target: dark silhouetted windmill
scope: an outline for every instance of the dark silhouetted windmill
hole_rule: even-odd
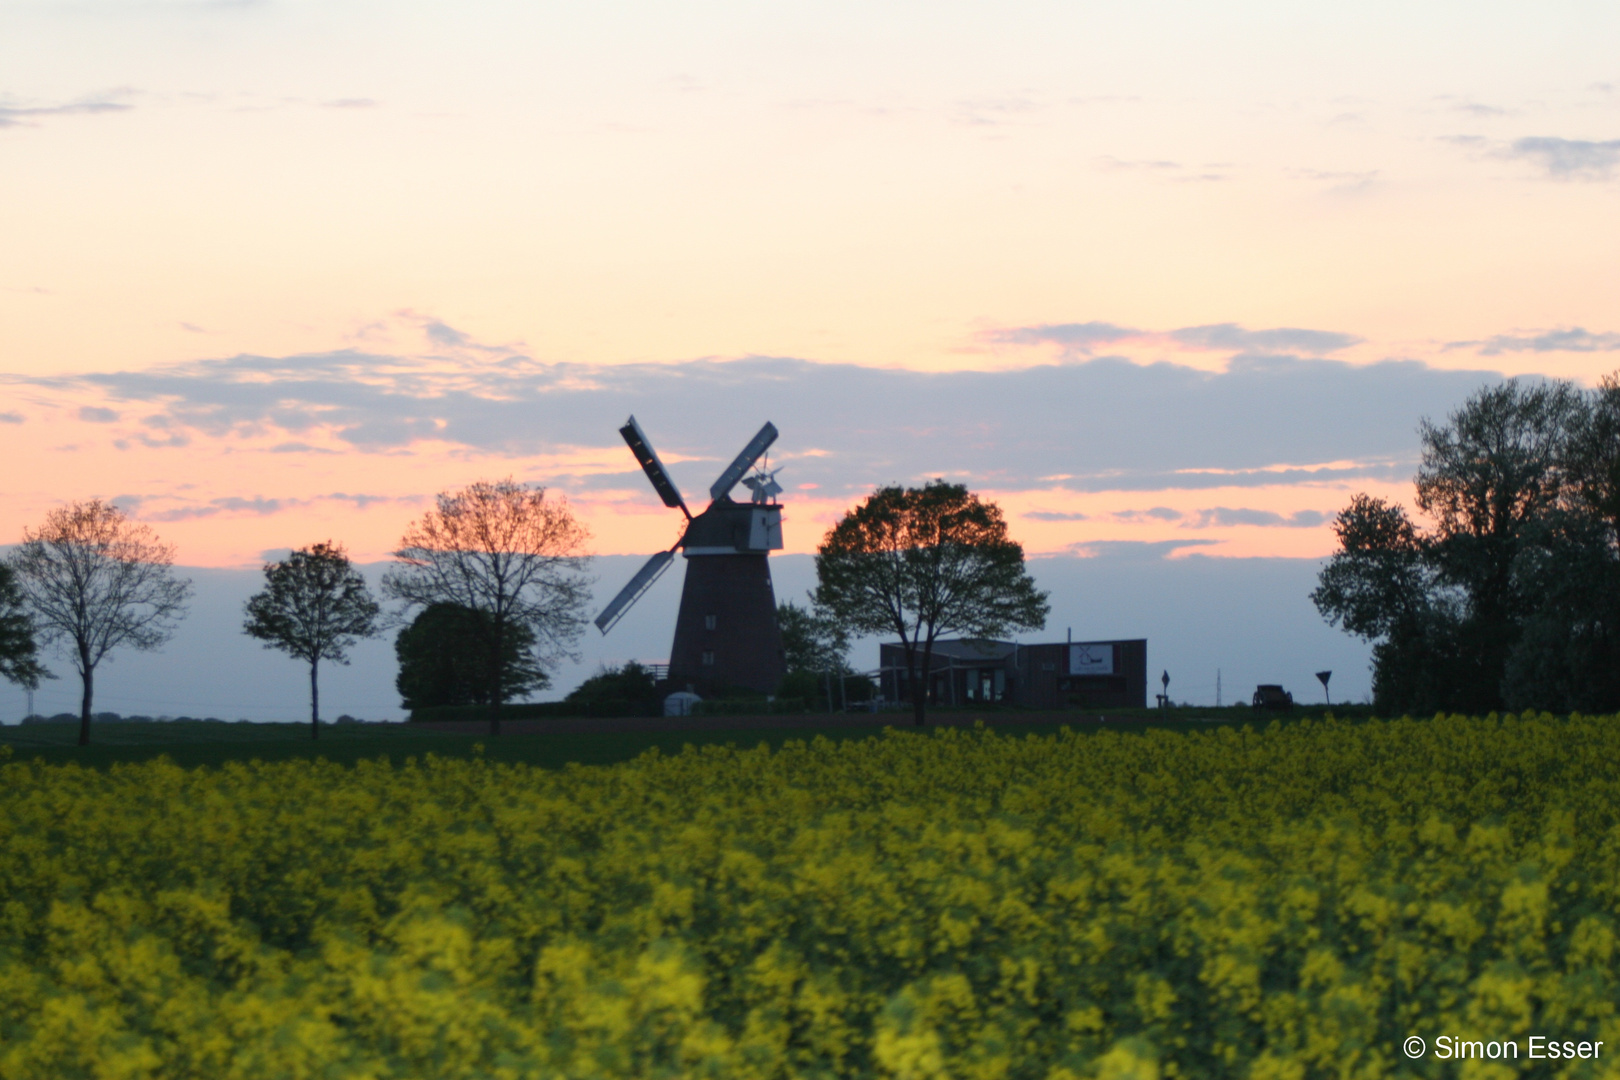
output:
[[[619,431],[667,508],[679,508],[688,520],[683,534],[671,549],[655,554],[594,620],[604,635],[670,566],[677,550],[689,561],[670,656],[669,685],[674,689],[694,688],[700,693],[713,693],[731,685],[774,693],[786,670],[767,553],[782,548],[781,509],[774,497],[782,491],[771,471],[744,478],[777,438],[777,430],[768,421],[710,488],[710,506],[694,517],[633,415]],[[754,494],[750,503],[735,503],[728,494],[742,480]]]

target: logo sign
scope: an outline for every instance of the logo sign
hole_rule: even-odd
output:
[[[1070,675],[1113,675],[1113,647],[1111,643],[1082,643],[1070,645],[1069,670]]]

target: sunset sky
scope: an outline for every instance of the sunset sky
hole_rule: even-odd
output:
[[[67,499],[112,498],[174,543],[187,566],[248,566],[270,551],[333,538],[364,560],[382,559],[435,491],[508,475],[567,493],[605,555],[666,548],[678,522],[653,497],[615,431],[633,411],[692,499],[766,418],[779,426],[789,552],[810,552],[826,526],[874,485],[948,476],[998,501],[1030,552],[1092,554],[1102,545],[1143,541],[1186,555],[1320,557],[1331,550],[1330,517],[1357,490],[1408,498],[1419,424],[1504,373],[1595,380],[1620,366],[1620,6],[1609,2],[1469,3],[536,3],[315,0],[6,0],[0,27],[0,543]]]

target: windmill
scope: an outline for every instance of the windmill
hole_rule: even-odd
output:
[[[744,478],[777,438],[777,430],[768,421],[710,487],[711,504],[694,517],[633,415],[619,431],[666,507],[680,510],[688,521],[682,535],[670,549],[654,554],[594,620],[604,636],[670,566],[677,550],[689,561],[670,656],[669,684],[674,688],[712,692],[727,686],[744,686],[767,693],[775,692],[786,670],[767,555],[782,548],[781,507],[773,500],[782,490],[771,471]],[[729,493],[741,480],[752,492],[751,503],[733,502]]]

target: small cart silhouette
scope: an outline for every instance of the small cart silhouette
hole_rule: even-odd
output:
[[[1272,684],[1262,684],[1257,686],[1252,701],[1253,708],[1256,712],[1267,711],[1287,711],[1293,709],[1293,696],[1280,685]]]

